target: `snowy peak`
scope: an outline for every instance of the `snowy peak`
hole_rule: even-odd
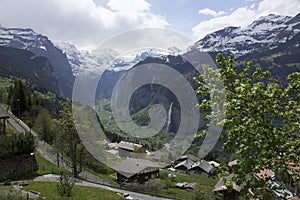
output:
[[[172,47],[167,50],[165,49],[156,49],[152,48],[134,51],[133,51],[114,60],[112,66],[108,69],[111,70],[116,71],[127,70],[133,67],[133,66],[149,57],[156,58],[162,58],[168,55],[173,55],[179,52],[179,51],[176,47]]]
[[[171,47],[168,49],[158,49],[154,48],[144,49],[138,49],[130,52],[124,55],[122,55],[113,49],[107,48],[104,49],[99,47],[90,51],[82,50],[77,49],[76,46],[68,43],[60,43],[56,42],[55,45],[63,51],[66,55],[72,67],[73,74],[76,76],[81,75],[102,74],[106,70],[117,71],[128,70],[141,61],[145,60],[148,57],[162,57],[168,55],[173,55],[178,53],[181,51],[175,47]]]
[[[258,25],[263,24],[267,24],[278,25],[283,24],[290,20],[293,17],[288,16],[284,16],[272,14],[271,14],[267,16],[263,16],[259,18],[259,19],[255,21],[251,24],[250,23],[250,27],[256,27]]]
[[[33,29],[28,28],[24,29],[18,28],[9,28],[1,27],[0,30],[0,46],[9,46],[22,49],[27,49],[31,47],[36,47],[46,51],[47,50],[44,44],[46,42],[44,41],[49,41],[47,37],[37,33],[32,30]]]
[[[55,76],[58,78],[61,95],[65,96],[70,98],[72,93],[72,87],[74,82],[74,78],[71,69],[71,67],[66,57],[59,48],[55,47],[52,42],[48,37],[37,33],[31,29],[27,28],[12,28],[0,27],[0,46],[17,48],[18,49],[22,49],[30,51],[36,55],[48,58],[53,68]]]
[[[91,51],[81,50],[80,50],[74,45],[69,43],[63,42],[55,42],[55,47],[60,48],[67,57],[69,62],[71,65],[74,76],[83,75],[99,74],[105,70],[113,59],[118,55],[118,53],[110,49],[97,49],[97,48]]]
[[[249,25],[243,28],[239,27],[228,27],[210,34],[209,34],[189,48],[192,50],[197,50],[215,52],[229,52],[234,53],[238,57],[250,53],[257,52],[261,52],[267,50],[274,49],[287,42],[297,37],[300,31],[300,14],[294,17],[270,14],[270,15],[261,17],[253,22]],[[297,46],[300,42],[299,40],[297,45]]]

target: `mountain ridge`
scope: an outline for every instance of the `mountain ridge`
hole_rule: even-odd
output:
[[[30,51],[36,55],[36,56],[40,56],[47,57],[51,63],[52,68],[53,66],[54,73],[57,78],[59,82],[60,94],[65,97],[71,98],[72,94],[72,89],[74,81],[74,77],[72,73],[70,64],[65,55],[62,51],[53,45],[52,41],[48,39],[48,37],[41,34],[37,33],[32,29],[28,28],[12,28],[0,27],[0,46],[9,47],[13,47],[18,49],[22,49]]]
[[[191,50],[196,50],[212,52],[229,52],[235,54],[237,57],[256,52],[261,52],[270,50],[275,49],[280,45],[288,42],[299,35],[300,31],[300,13],[293,17],[270,14],[270,15],[261,17],[245,27],[226,27],[222,29],[207,35],[202,39],[198,41],[188,49]],[[300,45],[300,41],[297,41],[296,45]]]

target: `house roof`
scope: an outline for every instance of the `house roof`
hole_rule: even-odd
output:
[[[10,118],[9,115],[8,115],[6,110],[1,106],[0,107],[0,119],[5,119]]]
[[[196,189],[197,183],[193,182],[194,183],[183,182],[181,183],[176,183],[176,187],[180,188],[184,188],[187,189],[185,188],[193,189],[194,191],[195,187]]]
[[[228,166],[231,167],[239,164],[239,160],[237,159],[235,160],[234,160],[228,163]]]
[[[125,150],[134,151],[134,150],[142,148],[142,145],[137,144],[129,142],[122,141],[118,144],[118,148],[125,149]]]
[[[183,166],[187,169],[191,168],[194,163],[195,162],[193,162],[189,160],[185,160],[177,164],[174,168],[176,169],[180,167],[181,166]]]
[[[177,160],[178,161],[186,160],[190,160],[194,162],[201,160],[197,157],[191,154],[187,154],[187,155],[180,156]]]
[[[208,163],[214,166],[215,167],[219,167],[220,165],[221,164],[214,161],[209,161]]]
[[[195,163],[187,170],[192,170],[199,167],[199,168],[203,170],[207,173],[210,173],[211,171],[214,167],[214,166],[210,164],[206,161],[205,160],[201,160],[201,161]]]
[[[181,183],[176,183],[176,187],[182,188],[186,187],[184,186],[188,184],[187,182],[183,182]]]
[[[223,177],[221,177],[215,186],[213,190],[215,192],[217,192],[227,190],[227,186],[225,185],[224,180],[225,179],[229,181],[233,179],[232,178],[235,176],[232,174],[231,175]],[[232,180],[233,188],[234,190],[238,192],[240,192],[242,188],[233,181]]]
[[[122,161],[111,168],[115,171],[119,173],[128,178],[129,178],[134,175],[137,174],[143,173],[145,171],[149,172],[150,171],[154,171],[163,167],[154,162],[147,160],[141,159],[127,158],[126,160]]]
[[[196,188],[197,184],[198,183],[192,182],[194,183],[188,183],[183,187],[185,188],[189,188],[194,190]]]
[[[271,170],[267,169],[263,169],[265,170],[261,170],[258,174],[257,172],[256,176],[261,179],[265,179],[270,177],[271,178],[275,177],[275,173]]]

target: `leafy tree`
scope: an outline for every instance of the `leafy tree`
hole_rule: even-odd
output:
[[[247,62],[244,68],[241,72],[237,72],[236,63],[232,54],[226,60],[220,53],[215,60],[220,67],[217,71],[205,66],[204,74],[195,79],[198,85],[197,93],[201,96],[205,98],[198,107],[206,113],[205,119],[212,120],[217,124],[224,125],[225,134],[223,136],[224,148],[228,153],[237,155],[240,158],[239,167],[227,169],[229,173],[237,174],[236,180],[238,184],[245,183],[247,188],[262,188],[269,189],[268,181],[271,177],[257,178],[257,174],[262,170],[267,169],[274,171],[277,175],[281,175],[281,182],[288,185],[288,179],[283,178],[288,174],[288,163],[299,163],[299,153],[300,141],[299,136],[300,128],[299,124],[300,118],[300,73],[293,73],[288,76],[288,85],[284,88],[272,77],[269,71],[263,71],[259,68],[253,69],[251,62]],[[217,107],[222,99],[216,97],[212,102],[212,95],[219,94],[220,90],[226,94],[226,101],[225,105],[226,116],[225,120],[222,120],[221,113],[212,109]],[[218,84],[221,80],[224,85],[224,89],[218,88]],[[210,79],[209,84],[204,81],[208,76]],[[216,71],[221,75],[218,78]]]
[[[4,135],[0,135],[0,159],[6,159],[21,155],[29,154],[33,152],[35,148],[34,138],[33,135],[28,133],[29,134],[14,134]]]
[[[28,110],[29,106],[28,97],[28,93],[25,86],[21,80],[17,80],[16,82],[15,80],[14,86],[11,90],[11,96],[10,94],[9,104],[11,107],[14,114],[19,117],[27,110]]]
[[[35,127],[38,133],[40,133],[41,137],[41,139],[45,141],[50,144],[52,144],[54,139],[54,123],[50,114],[48,110],[46,109],[41,109],[37,116],[35,120]]]
[[[71,197],[72,195],[72,190],[75,184],[74,179],[71,178],[66,172],[62,171],[60,173],[60,177],[58,179],[59,182],[57,184],[57,191],[61,197]]]
[[[57,124],[59,127],[59,129],[56,136],[56,145],[62,154],[66,155],[66,156],[69,160],[67,163],[72,170],[73,177],[77,177],[78,175],[82,170],[83,161],[84,153],[84,148],[78,135],[75,127],[71,110],[68,106],[61,112],[61,117]]]

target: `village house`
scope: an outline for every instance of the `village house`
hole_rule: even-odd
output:
[[[131,154],[135,152],[145,152],[142,145],[129,142],[121,141],[117,146],[118,148],[119,156],[126,157],[131,157]]]
[[[213,190],[214,193],[218,193],[222,194],[224,199],[236,199],[239,195],[241,191],[242,187],[238,185],[233,181],[232,182],[232,190],[229,190],[225,184],[225,180],[227,181],[231,181],[234,176],[235,175],[228,175],[230,176],[221,177],[215,186]]]
[[[200,160],[199,158],[191,154],[187,154],[187,155],[180,156],[179,158],[174,161],[175,165],[177,165],[177,164],[187,160],[194,162],[196,162]]]
[[[177,164],[174,168],[177,172],[182,173],[186,173],[188,169],[190,169],[194,163],[195,162],[193,162],[189,160],[185,160]]]
[[[207,161],[203,160],[202,160],[195,163],[187,170],[187,174],[200,176],[209,177],[215,172],[216,169],[213,165],[209,164]]]
[[[199,176],[210,177],[216,170],[216,168],[212,165],[207,162],[208,161],[203,160],[195,162],[194,162],[189,159],[186,159],[174,166],[174,168],[177,172],[186,174]]]
[[[124,183],[143,183],[147,181],[152,178],[159,178],[159,170],[163,167],[158,164],[148,160],[131,158],[127,158],[126,160],[122,161],[111,168],[117,172],[117,182]]]

